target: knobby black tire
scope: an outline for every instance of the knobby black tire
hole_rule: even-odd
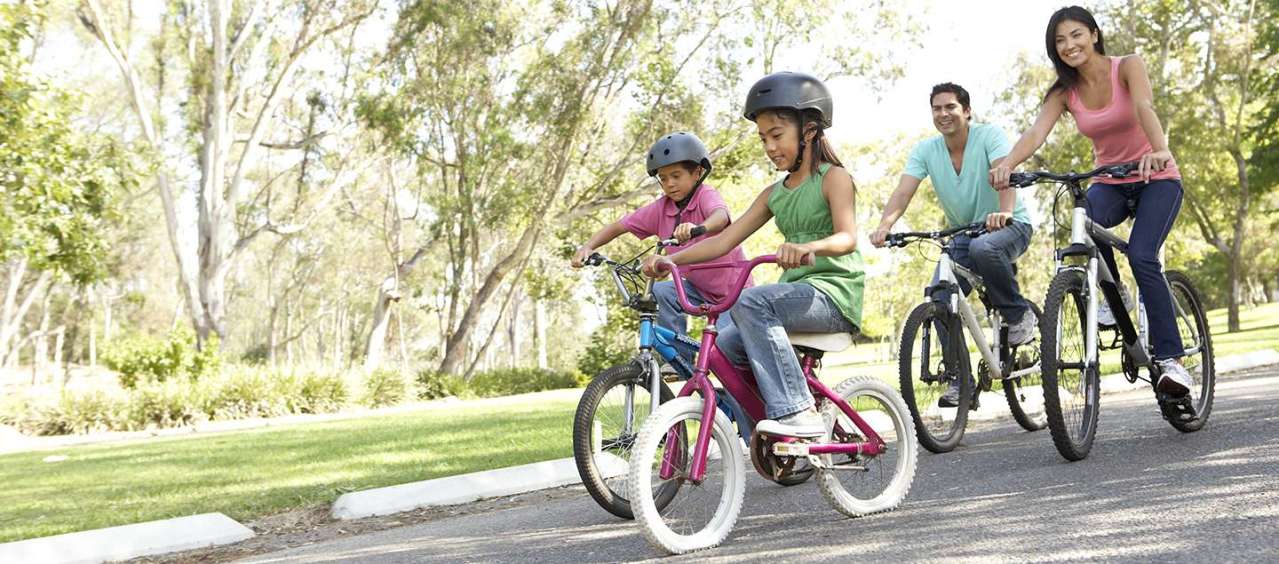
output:
[[[576,465],[584,486],[595,501],[611,514],[624,519],[634,519],[630,502],[627,498],[629,491],[625,481],[611,488],[605,479],[596,462],[592,437],[593,425],[600,402],[616,387],[631,384],[636,385],[636,396],[649,397],[647,372],[638,362],[629,362],[605,370],[596,376],[585,389],[577,407],[573,425],[573,452]],[[657,506],[663,509],[674,496],[677,486],[672,484],[668,491],[660,491]],[[632,428],[636,434],[650,413],[646,412],[633,414]],[[673,399],[673,394],[664,381],[661,385],[661,404]]]
[[[958,318],[950,314],[940,304],[925,302],[915,307],[908,317],[904,327],[899,350],[899,375],[901,395],[911,414],[919,444],[932,453],[944,453],[953,450],[962,439],[972,397],[971,367]],[[915,385],[922,385],[917,374],[919,367],[913,351],[916,341],[922,334],[922,328],[940,317],[947,328],[949,340],[959,339],[959,343],[943,347],[942,358],[946,367],[958,367],[958,376],[961,380],[959,404],[950,426],[937,435],[932,432],[922,416],[932,405],[921,405],[921,398],[917,397]],[[931,385],[946,386],[945,382]],[[922,403],[932,403],[930,398]]]
[[[1085,316],[1086,312],[1085,273],[1077,269],[1067,269],[1058,273],[1051,282],[1045,299],[1044,314],[1040,319],[1041,349],[1041,371],[1047,420],[1053,442],[1061,456],[1072,461],[1082,460],[1088,455],[1094,440],[1098,422],[1099,402],[1099,376],[1095,359],[1086,359],[1086,368],[1081,375],[1084,380],[1084,410],[1077,425],[1071,425],[1062,407],[1062,397],[1060,393],[1061,359],[1058,352],[1059,340],[1057,329],[1059,323],[1075,324],[1079,329],[1081,340],[1086,338]],[[1066,300],[1073,300],[1075,319],[1061,319]]]
[[[1215,359],[1209,325],[1199,292],[1184,273],[1177,271],[1167,271],[1165,275],[1175,302],[1183,298],[1195,330],[1199,334],[1201,347],[1200,358],[1200,387],[1195,392],[1196,401],[1194,406],[1197,417],[1191,421],[1182,421],[1170,418],[1169,423],[1179,431],[1186,433],[1198,431],[1205,425],[1211,412],[1214,398],[1215,378]]]

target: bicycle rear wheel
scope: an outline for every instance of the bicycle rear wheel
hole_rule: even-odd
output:
[[[1194,419],[1187,421],[1169,417],[1169,423],[1179,431],[1189,433],[1201,429],[1207,421],[1213,405],[1215,381],[1215,360],[1209,326],[1199,293],[1185,274],[1177,271],[1167,271],[1165,275],[1171,291],[1177,323],[1177,327],[1187,354],[1180,359],[1195,383],[1191,388],[1191,402],[1197,415]]]
[[[573,449],[575,462],[584,486],[595,501],[608,512],[623,519],[633,519],[626,478],[632,451],[640,426],[651,412],[648,372],[636,361],[608,368],[596,376],[586,388],[579,402],[573,424]],[[676,484],[671,484],[669,489],[658,490],[656,503],[663,508],[674,496]],[[669,401],[674,395],[663,381],[661,385],[661,402]],[[627,408],[628,398],[630,403],[629,413]]]
[[[1013,371],[1031,369],[1035,370],[1017,377],[1003,380],[1002,385],[1006,399],[1013,417],[1022,428],[1028,431],[1036,431],[1047,427],[1047,418],[1045,413],[1041,369],[1035,367],[1039,362],[1039,343],[1032,341],[1023,345],[1012,348],[1009,355],[1013,363]],[[1031,312],[1039,319],[1043,318],[1042,310],[1036,304],[1030,304]],[[1022,356],[1030,357],[1027,362],[1020,362]]]
[[[934,454],[952,451],[962,438],[972,398],[972,383],[969,357],[957,317],[946,311],[943,306],[932,302],[926,302],[917,306],[909,315],[903,329],[899,353],[899,376],[901,395],[911,414],[919,444]],[[942,407],[939,400],[955,377],[961,380],[957,406]],[[946,327],[944,339],[939,327]]]
[[[1084,271],[1072,268],[1059,272],[1050,283],[1040,324],[1042,385],[1047,421],[1054,444],[1061,455],[1071,461],[1081,460],[1087,456],[1093,443],[1097,427],[1099,404],[1099,376],[1095,358],[1088,358],[1086,352],[1086,312],[1087,302]]]

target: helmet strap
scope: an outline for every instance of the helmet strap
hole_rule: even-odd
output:
[[[798,138],[799,142],[798,151],[795,162],[787,170],[788,173],[793,173],[799,170],[800,167],[803,163],[804,152],[807,146],[804,133],[803,115],[800,111],[795,113],[799,123],[798,128],[799,137]]]

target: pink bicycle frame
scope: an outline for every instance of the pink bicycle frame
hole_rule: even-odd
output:
[[[718,333],[715,326],[719,316],[730,309],[739,298],[747,278],[756,266],[776,263],[776,255],[764,255],[745,262],[691,265],[683,268],[667,262],[659,263],[669,266],[680,305],[688,314],[708,317],[707,326],[702,335],[701,346],[692,378],[686,382],[677,397],[687,397],[698,391],[704,398],[702,421],[694,447],[689,478],[699,484],[705,477],[707,455],[716,408],[716,391],[709,379],[709,373],[714,373],[727,393],[731,395],[749,416],[758,421],[764,418],[765,410],[753,374],[740,369],[727,360],[715,345]],[[883,440],[850,405],[815,377],[816,358],[805,355],[800,363],[808,386],[819,395],[834,403],[840,409],[867,440],[863,442],[814,444],[809,447],[810,454],[854,454],[877,455],[886,451]],[[733,292],[720,303],[695,306],[688,301],[681,272],[726,267],[741,268]],[[670,479],[675,473],[675,462],[681,454],[682,444],[673,428],[667,432],[666,448],[659,474],[662,479]]]

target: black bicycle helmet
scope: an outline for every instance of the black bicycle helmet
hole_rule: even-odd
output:
[[[747,96],[743,113],[744,117],[751,121],[755,121],[758,114],[764,110],[781,108],[799,111],[816,110],[820,117],[822,128],[832,127],[833,103],[829,90],[819,79],[804,73],[783,71],[770,74],[757,81],[751,88]]]
[[[709,152],[701,140],[694,133],[684,132],[675,132],[664,136],[654,143],[647,153],[647,172],[649,176],[655,176],[660,168],[682,162],[691,162],[695,163],[703,168],[703,177],[709,174],[712,167]]]

